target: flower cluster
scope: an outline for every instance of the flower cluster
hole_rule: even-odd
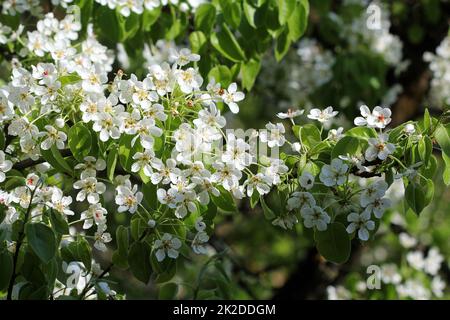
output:
[[[132,13],[138,14],[142,14],[146,10],[152,10],[161,6],[165,6],[169,4],[175,5],[179,5],[181,11],[190,11],[194,10],[202,3],[207,0],[188,0],[184,2],[180,0],[94,0],[98,3],[102,5],[107,6],[111,9],[117,9],[123,16],[128,17]],[[70,1],[72,0],[65,0]]]
[[[429,67],[433,75],[431,82],[431,88],[430,93],[432,101],[439,106],[443,105],[450,105],[450,90],[448,86],[450,70],[450,36],[447,36],[440,44],[436,49],[436,53],[425,52],[424,56],[424,60],[429,63]]]
[[[187,0],[186,2],[179,0],[94,0],[99,4],[113,10],[117,9],[120,14],[126,17],[130,16],[130,13],[141,14],[146,10],[152,10],[161,6],[165,6],[169,4],[175,5],[179,5],[180,10],[188,12],[194,10],[202,3],[207,0]],[[2,13],[12,15],[20,14],[25,12],[29,12],[35,16],[41,16],[43,9],[40,3],[40,0],[5,0],[2,5]],[[60,6],[63,8],[67,8],[74,3],[74,0],[51,0],[51,4],[55,6]]]
[[[358,298],[370,298],[371,292],[378,292],[379,295],[381,289],[385,294],[390,295],[394,294],[401,299],[427,300],[433,298],[442,298],[447,285],[444,279],[439,273],[442,268],[444,262],[444,258],[437,247],[432,247],[428,249],[427,257],[424,257],[424,251],[420,249],[409,251],[411,248],[419,245],[417,240],[405,232],[401,232],[399,236],[400,243],[404,250],[407,250],[403,258],[406,258],[407,263],[399,264],[396,262],[389,261],[386,250],[381,245],[374,247],[371,251],[364,254],[361,259],[361,263],[372,263],[372,266],[378,266],[378,262],[383,262],[379,266],[379,274],[377,273],[373,279],[365,281],[361,280],[356,282],[355,290],[349,291],[350,287],[342,285],[332,286],[328,286],[327,291],[328,299],[335,300],[344,300]],[[370,291],[367,284],[376,285],[378,290]]]
[[[351,155],[347,154],[337,154],[339,157],[332,158],[329,164],[321,162],[320,167],[305,169],[301,171],[297,181],[291,180],[293,189],[287,201],[286,208],[288,213],[275,219],[273,224],[286,228],[290,228],[302,217],[305,228],[312,228],[322,231],[327,230],[327,226],[335,220],[337,216],[345,214],[345,220],[348,224],[346,229],[349,234],[356,234],[360,240],[367,241],[376,227],[375,219],[381,219],[384,213],[391,205],[391,201],[386,195],[389,185],[381,178],[371,178],[369,184],[364,179],[359,177],[360,174],[369,174],[370,178],[378,175],[372,175],[374,169],[379,164],[392,159],[397,160],[393,155],[397,146],[389,141],[389,135],[383,131],[390,122],[391,111],[387,108],[376,107],[371,111],[365,104],[360,108],[362,116],[355,119],[355,125],[365,127],[371,136],[358,148],[358,139],[354,139],[351,143],[355,143],[354,149],[359,151]],[[312,109],[307,117],[325,124],[338,114],[331,106],[323,110]],[[339,127],[339,132],[335,129],[330,130],[328,137],[323,143],[329,143],[336,144],[344,137],[343,129]],[[293,149],[300,154],[300,157],[318,146],[309,146],[302,142],[302,137],[300,133],[300,141],[292,144]],[[292,111],[288,114],[280,113],[279,117],[284,119],[289,118],[295,126],[294,118],[304,112]],[[411,124],[412,128],[405,126],[405,135],[413,135],[415,126]],[[395,176],[399,180],[410,170],[415,171],[412,167]],[[323,190],[321,186],[332,189]],[[296,212],[301,213],[298,218]],[[379,130],[378,134],[374,129]]]
[[[194,65],[201,57],[187,49],[170,48],[167,61],[149,64],[149,72],[143,80],[132,74],[127,78],[121,70],[108,83],[108,74],[112,69],[112,58],[109,51],[97,42],[89,25],[87,38],[75,46],[81,25],[74,15],[67,15],[60,21],[50,13],[37,23],[37,30],[28,32],[24,40],[24,53],[39,57],[49,62],[40,62],[27,68],[19,64],[13,69],[11,82],[0,90],[3,106],[2,123],[8,124],[8,135],[19,138],[8,146],[9,150],[20,147],[19,158],[36,160],[47,155],[49,149],[53,153],[65,152],[69,146],[73,155],[74,171],[69,174],[74,179],[73,188],[77,190],[76,201],[87,203],[88,208],[80,214],[85,231],[95,225],[97,229],[93,237],[95,248],[104,252],[112,238],[107,231],[106,210],[102,205],[108,182],[116,189],[115,201],[119,212],[140,213],[149,211],[142,203],[143,197],[142,187],[131,181],[136,178],[156,186],[158,209],[151,214],[154,229],[197,212],[201,206],[207,206],[212,198],[228,192],[238,199],[257,193],[261,195],[267,194],[272,186],[279,184],[288,169],[281,159],[266,156],[258,162],[250,144],[244,137],[231,132],[225,133],[226,120],[221,110],[225,104],[233,114],[239,111],[238,103],[245,98],[233,82],[225,89],[213,80],[205,86],[203,79]],[[107,151],[80,157],[70,142],[70,126],[75,125],[92,135],[91,142],[109,150],[118,148],[122,158],[121,148],[128,148],[127,158],[128,166],[120,162],[129,175],[119,175],[112,182],[97,174],[106,170]],[[154,239],[154,248],[157,259],[175,258],[180,241],[172,234],[165,233]],[[271,148],[281,147],[285,142],[283,124],[268,124],[260,139]],[[205,253],[205,243],[210,239],[200,221],[193,228],[196,233],[191,243],[195,253]],[[69,208],[73,198],[52,190],[52,208],[64,214],[74,214]],[[17,201],[27,206],[31,191],[26,187],[19,187],[5,205]],[[4,173],[11,169],[13,163],[2,154],[0,170]],[[223,139],[225,143],[223,153],[220,149]],[[168,209],[174,216],[165,217]]]

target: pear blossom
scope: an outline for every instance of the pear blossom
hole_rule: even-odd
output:
[[[306,171],[304,171],[299,178],[299,182],[301,187],[307,190],[311,189],[314,185],[314,183],[315,177],[310,173]]]
[[[284,113],[282,112],[277,113],[277,117],[281,119],[292,119],[301,115],[304,113],[304,110],[298,110],[288,109],[287,112]]]
[[[102,159],[97,159],[94,157],[90,156],[86,156],[84,159],[85,163],[81,163],[77,164],[74,168],[76,170],[82,170],[81,175],[80,175],[82,180],[83,179],[89,177],[95,177],[97,171],[102,171],[106,169],[106,161]]]
[[[4,181],[6,177],[5,173],[12,169],[13,164],[12,163],[10,160],[5,159],[5,155],[4,151],[0,150],[0,182],[2,182]]]
[[[376,200],[382,198],[385,194],[388,188],[388,184],[384,181],[383,180],[379,180],[375,182],[366,187],[362,192],[360,198],[360,203],[362,207],[366,207],[371,203],[372,203]]]
[[[172,235],[168,233],[164,233],[161,239],[155,240],[153,247],[155,251],[155,255],[158,261],[160,262],[164,260],[167,255],[169,258],[176,259],[180,253],[178,251],[182,245],[180,240]]]
[[[166,164],[165,165],[161,163],[151,175],[151,182],[156,185],[160,183],[164,184],[168,184],[172,182],[172,183],[176,181],[178,176],[181,174],[181,169],[177,168],[177,164],[175,160],[171,158],[170,158],[166,160]]]
[[[440,253],[437,247],[432,247],[428,252],[427,256],[424,261],[424,271],[431,275],[436,276],[441,267],[441,265],[444,260],[444,258]]]
[[[350,213],[347,217],[347,219],[350,223],[346,229],[349,234],[354,233],[357,229],[358,233],[358,238],[363,241],[367,241],[369,238],[369,231],[374,230],[375,228],[375,224],[370,218],[370,211],[366,210],[359,214],[354,212]]]
[[[386,264],[382,266],[382,281],[387,284],[398,284],[402,281],[402,277],[398,271],[397,267],[395,264],[389,263],[391,264]]]
[[[115,198],[116,205],[119,205],[118,212],[122,212],[127,211],[131,213],[135,213],[137,209],[143,198],[143,193],[137,190],[138,188],[136,184],[131,188],[124,186],[118,186],[116,189],[117,194]]]
[[[325,164],[322,168],[320,173],[319,178],[326,186],[330,186],[343,185],[347,178],[347,172],[349,168],[347,164],[346,164],[340,159],[336,158],[331,161],[331,165]]]
[[[157,198],[159,202],[168,206],[168,207],[173,209],[177,207],[177,203],[178,203],[183,200],[183,196],[175,190],[176,189],[171,188],[167,190],[161,188],[157,190]]]
[[[61,214],[68,215],[74,215],[74,211],[70,210],[69,206],[72,202],[72,197],[68,196],[64,196],[62,190],[58,189],[59,188],[54,188],[53,191],[51,198],[51,202],[47,204],[57,212]]]
[[[67,139],[67,135],[63,132],[62,131],[58,131],[57,129],[50,125],[46,125],[45,128],[47,131],[47,133],[43,133],[39,135],[46,137],[41,143],[40,147],[44,150],[48,150],[55,144],[58,149],[63,149],[65,145],[64,143]]]
[[[76,189],[82,189],[78,193],[76,199],[78,201],[84,201],[87,197],[87,199],[90,204],[94,204],[99,202],[99,195],[104,193],[106,191],[106,187],[104,183],[100,182],[99,183],[95,177],[87,177],[76,182],[72,185]]]
[[[209,237],[207,233],[203,231],[199,231],[195,236],[193,240],[191,245],[194,252],[194,253],[199,254],[206,254],[207,252],[207,247],[206,245],[209,240]]]
[[[94,247],[98,250],[104,252],[107,250],[106,243],[108,243],[112,241],[112,237],[111,237],[110,233],[104,232],[107,228],[103,225],[99,225],[99,229],[95,232],[94,237],[95,241],[94,243]]]
[[[100,133],[99,137],[101,141],[105,142],[109,140],[109,138],[115,139],[119,139],[120,133],[119,127],[121,123],[119,119],[106,112],[102,112],[96,114],[94,121],[95,121],[92,127],[93,130]]]
[[[202,85],[203,81],[202,77],[199,75],[198,71],[193,68],[189,68],[185,70],[179,70],[175,73],[178,85],[179,85],[182,92],[188,94],[192,92],[193,90],[197,90]]]
[[[298,223],[298,221],[297,217],[293,214],[290,214],[288,213],[286,214],[276,218],[272,221],[272,225],[281,227],[282,228],[286,230],[287,229],[292,229],[293,226]]]
[[[256,189],[259,195],[263,195],[269,193],[271,183],[268,177],[261,173],[252,176],[244,183],[247,187],[247,196],[251,197],[255,189]]]
[[[229,191],[233,188],[239,185],[239,181],[242,176],[242,172],[236,168],[234,164],[230,163],[218,163],[212,164],[216,171],[211,177],[211,181],[214,183],[220,183],[225,189]]]
[[[387,198],[380,198],[376,199],[372,202],[366,207],[366,211],[373,212],[376,218],[380,219],[383,215],[387,208],[391,207],[391,200]]]
[[[230,109],[231,113],[238,113],[239,111],[239,107],[236,102],[242,101],[245,97],[244,93],[237,91],[237,87],[236,83],[231,83],[228,88],[229,89],[225,90],[221,96],[223,100],[224,103],[227,104]]]
[[[425,260],[422,251],[411,251],[406,255],[406,259],[409,265],[415,269],[420,271],[421,269],[422,271],[425,265]]]
[[[93,225],[95,221],[96,226],[97,225],[106,224],[106,218],[107,210],[99,203],[95,203],[97,204],[91,204],[88,209],[82,212],[80,218],[82,220],[84,220],[83,227],[83,229],[90,229]]]
[[[238,138],[234,135],[229,135],[226,146],[226,150],[222,156],[222,161],[225,163],[229,163],[236,167],[239,171],[248,166],[252,163],[253,158],[249,152],[250,146],[242,138]]]
[[[328,139],[332,140],[333,141],[338,141],[344,136],[343,133],[343,127],[340,127],[336,129],[331,129],[328,133]]]
[[[327,225],[331,222],[331,218],[320,206],[315,205],[311,207],[309,206],[304,206],[301,210],[301,215],[304,220],[304,224],[306,228],[311,228],[315,227],[319,231],[324,231],[327,229]]]
[[[312,194],[308,192],[295,192],[290,195],[290,196],[287,201],[286,209],[290,211],[296,209],[302,209],[306,206],[307,207],[312,207],[316,205],[316,202]]]
[[[386,127],[391,121],[391,117],[392,111],[388,108],[384,108],[376,106],[371,113],[370,109],[365,105],[360,106],[360,110],[362,117],[358,117],[354,119],[354,124],[358,126],[365,126],[382,129]]]
[[[200,60],[200,56],[197,54],[193,54],[189,49],[185,48],[184,48],[179,51],[172,49],[170,55],[170,59],[180,66],[184,66],[189,63],[191,62],[195,62]]]
[[[391,121],[391,117],[390,119],[392,113],[390,109],[388,108],[384,108],[377,106],[376,106],[372,112],[371,118],[370,116],[368,120],[368,125],[373,127],[382,129],[386,127]]]
[[[260,140],[263,142],[267,142],[268,146],[272,148],[276,146],[280,147],[283,146],[286,140],[284,136],[285,130],[285,129],[282,123],[272,124],[270,121],[269,123],[265,125],[267,130],[262,131],[260,134]]]
[[[146,176],[151,177],[153,173],[153,169],[152,168],[156,169],[161,168],[162,163],[159,159],[155,157],[155,155],[153,151],[148,149],[146,149],[142,152],[137,152],[133,155],[132,159],[137,161],[132,164],[131,171],[134,172],[138,172],[143,169],[143,172]]]
[[[388,134],[380,133],[377,138],[368,138],[369,146],[365,153],[365,158],[369,161],[374,161],[375,159],[386,160],[388,156],[394,152],[396,148],[394,144],[388,142]]]
[[[318,122],[324,123],[328,121],[332,118],[336,116],[338,113],[338,111],[333,111],[333,107],[330,106],[323,110],[322,110],[315,108],[310,110],[310,112],[307,117],[310,119],[320,121]]]

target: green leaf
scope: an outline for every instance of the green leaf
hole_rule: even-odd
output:
[[[124,269],[128,268],[128,258],[129,238],[129,234],[128,229],[121,225],[116,229],[116,240],[117,248],[118,248],[113,254],[113,263],[119,267]]]
[[[305,145],[311,148],[315,146],[321,142],[321,135],[319,130],[315,125],[311,124],[307,124],[299,128],[299,133],[301,138],[301,142]]]
[[[236,212],[237,210],[234,200],[230,192],[225,190],[221,187],[218,188],[221,194],[217,197],[211,194],[211,198],[213,202],[217,207],[226,212]]]
[[[260,196],[260,200],[264,215],[267,220],[271,220],[275,218],[276,216],[272,209],[270,209],[268,205],[266,203],[263,196]]]
[[[195,12],[195,16],[194,21],[195,29],[203,32],[206,34],[210,34],[215,21],[216,15],[216,11],[215,6],[209,3],[204,3],[197,7],[197,8]]]
[[[301,0],[297,4],[294,10],[288,20],[289,36],[290,40],[294,42],[298,40],[302,36],[306,30],[308,21],[309,9],[309,4],[307,0]]]
[[[178,290],[178,285],[174,283],[167,283],[163,285],[162,285],[159,290],[158,299],[163,300],[171,300],[175,298],[177,294]]]
[[[238,42],[233,34],[228,27],[224,24],[222,24],[222,30],[217,33],[212,33],[210,40],[214,48],[226,58],[234,62],[238,62],[246,60],[246,57],[244,52],[241,48]]]
[[[121,225],[117,227],[116,232],[116,239],[118,250],[121,255],[126,255],[129,245],[129,234],[128,229]]]
[[[421,183],[410,182],[407,187],[405,191],[405,198],[408,205],[418,216],[426,206],[432,201],[434,194],[434,184],[430,179],[426,179],[426,181],[422,181],[425,179],[421,179]]]
[[[236,29],[239,27],[241,20],[242,12],[240,4],[237,2],[233,2],[229,0],[221,0],[220,3],[225,21],[232,27]]]
[[[76,4],[80,9],[80,13],[82,29],[81,33],[85,33],[86,31],[87,25],[91,16],[92,16],[93,4],[94,0],[79,0]]]
[[[0,291],[2,291],[7,288],[11,277],[13,272],[13,259],[11,254],[6,250],[1,250],[0,248],[0,264],[1,268],[0,273]]]
[[[213,79],[217,82],[215,83],[220,83],[222,86],[226,88],[231,83],[232,79],[232,75],[230,70],[227,66],[223,65],[219,65],[213,68],[212,68],[208,74],[208,78],[209,80]]]
[[[87,241],[87,240],[80,236],[74,241],[69,243],[65,246],[61,247],[61,256],[63,260],[69,263],[73,261],[81,261],[89,272],[91,268],[92,258],[91,251],[91,247]]]
[[[207,39],[205,35],[202,31],[194,31],[189,35],[189,39],[191,46],[192,52],[196,53],[200,53],[203,52],[206,42],[207,44]]]
[[[118,20],[119,28],[119,40],[122,42],[133,37],[138,31],[140,27],[141,15],[131,12],[129,16],[127,17],[126,17],[121,14],[116,9],[117,22]]]
[[[159,17],[161,13],[161,7],[159,7],[152,10],[144,10],[142,17],[143,21],[142,22],[142,26],[143,30],[148,32],[149,31],[151,30],[151,26],[156,22],[157,22]]]
[[[167,258],[160,262],[158,261],[157,260],[155,253],[153,253],[150,257],[149,261],[150,261],[153,270],[157,275],[155,282],[158,283],[162,283],[170,281],[175,275],[177,270],[177,265],[176,260],[168,258]]]
[[[7,208],[4,204],[0,204],[0,224],[2,223],[6,216],[6,212]],[[0,245],[2,240],[0,238]]]
[[[61,83],[61,86],[65,86],[71,84],[73,84],[81,80],[81,78],[78,74],[72,73],[73,74],[69,74],[62,76],[58,79]]]
[[[54,144],[51,149],[47,150],[45,150],[41,149],[41,154],[46,161],[54,168],[62,172],[64,172],[70,175],[71,177],[73,174],[73,169],[66,161],[62,156],[60,152],[56,147]]]
[[[117,148],[112,148],[111,150],[110,148],[107,158],[107,176],[110,181],[113,181],[115,177],[114,173],[117,164],[118,154]]]
[[[121,36],[121,32],[119,23],[118,18],[115,11],[111,10],[106,6],[97,6],[95,11],[94,20],[94,25],[96,30],[96,34],[98,34],[102,42],[111,47],[115,47],[119,41]]]
[[[5,140],[4,131],[2,130],[0,130],[0,149],[3,150],[4,150],[6,146],[5,145]]]
[[[251,5],[251,1],[249,0],[244,0],[242,4],[243,8],[244,14],[249,25],[254,28],[256,29],[257,27],[255,23],[255,17],[256,9],[255,7]]]
[[[277,0],[278,10],[278,18],[280,25],[284,25],[292,14],[294,12],[296,4],[296,0]]]
[[[445,168],[443,174],[443,178],[444,182],[448,187],[450,184],[450,157],[443,153],[442,156],[445,164]]]
[[[44,263],[48,263],[55,255],[56,251],[56,243],[55,236],[52,230],[47,226],[41,223],[27,223],[25,229],[25,233],[27,237],[28,242],[33,251]]]
[[[327,230],[321,232],[317,231],[315,235],[315,239],[317,243],[317,248],[319,252],[323,257],[329,261],[339,264],[343,263],[347,261],[350,255],[351,248],[351,244],[349,236],[344,225],[335,221],[334,223],[329,224]]]
[[[259,59],[253,59],[253,58],[246,62],[245,62],[241,65],[242,83],[243,87],[247,90],[249,91],[253,86],[261,67],[261,60]]]
[[[258,192],[256,191],[255,190],[250,198],[250,206],[253,210],[259,201],[260,196]]]
[[[376,132],[373,128],[361,127],[356,127],[351,129],[346,132],[346,136],[351,136],[364,139],[366,140],[370,138],[375,138],[377,137],[377,133]]]
[[[429,112],[428,108],[426,108],[424,114],[423,124],[423,128],[425,131],[429,129],[432,125],[432,120],[430,115]]]
[[[351,136],[345,136],[339,140],[333,149],[331,155],[332,159],[338,158],[341,155],[346,156],[347,154],[352,155],[354,155],[360,151],[360,146],[359,139]]]
[[[147,230],[148,226],[147,224],[148,220],[145,220],[141,217],[137,215],[132,218],[130,225],[130,229],[131,235],[134,240],[138,240],[144,233]]]
[[[92,137],[88,128],[83,124],[83,123],[79,122],[74,125],[69,129],[68,136],[68,143],[69,147],[72,152],[73,156],[80,162],[84,161],[84,157],[88,156],[90,152],[92,144]]]
[[[281,61],[289,49],[291,44],[291,40],[289,37],[289,30],[288,28],[284,28],[284,29],[278,37],[276,41],[275,52],[275,57],[277,61],[277,62]]]
[[[418,145],[418,149],[420,157],[424,164],[427,165],[429,161],[430,157],[432,153],[432,143],[431,139],[427,136],[425,136],[419,141]]]
[[[133,274],[137,279],[146,284],[149,281],[152,270],[151,269],[150,260],[149,262],[151,252],[150,248],[148,244],[143,242],[136,242],[131,245],[129,250],[128,257],[128,262],[131,270]]]
[[[63,235],[69,234],[69,227],[66,219],[62,214],[55,210],[51,209],[50,210],[50,215],[51,223],[55,231],[60,234]]]
[[[134,159],[132,159],[133,155],[142,150],[142,148],[139,141],[137,140],[133,146],[131,146],[131,142],[134,136],[125,134],[120,138],[119,143],[119,147],[118,151],[119,155],[119,160],[121,165],[126,171],[131,172],[131,167],[134,161]]]
[[[147,205],[150,208],[156,211],[159,203],[157,199],[157,187],[150,182],[142,185],[142,189],[143,195],[144,195],[143,200]]]
[[[437,128],[434,135],[436,140],[440,146],[442,150],[442,152],[446,154],[448,156],[450,156],[450,139],[449,128],[441,124],[437,127]]]

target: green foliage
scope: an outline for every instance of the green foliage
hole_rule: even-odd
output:
[[[143,49],[143,39],[150,39],[154,42],[160,38],[181,40],[190,22],[194,31],[189,34],[189,40],[193,51],[209,57],[210,68],[199,66],[204,78],[211,67],[225,65],[230,68],[236,63],[239,72],[233,75],[232,80],[236,79],[237,74],[242,74],[243,87],[249,91],[252,87],[260,68],[261,56],[274,44],[276,60],[281,60],[295,41],[301,37],[306,30],[309,11],[309,5],[307,0],[270,0],[258,2],[244,0],[220,1],[204,3],[197,7],[191,20],[185,13],[177,11],[175,6],[169,5],[169,10],[159,7],[152,10],[145,10],[141,16],[133,13],[125,19],[117,10],[111,10],[105,6],[94,5],[92,12],[95,28],[102,41],[112,47],[118,42],[123,42],[129,55],[133,57]]]
[[[150,263],[150,253],[151,251],[149,246],[147,243],[143,242],[136,241],[130,246],[128,254],[128,263],[133,274],[136,278],[144,283],[148,283],[152,270]]]
[[[56,242],[55,235],[51,228],[41,223],[27,223],[25,227],[25,233],[29,244],[33,251],[42,261],[42,262],[47,263],[55,256],[57,247]]]
[[[345,227],[340,223],[336,222],[329,225],[326,231],[317,231],[315,234],[315,239],[317,243],[317,248],[319,252],[323,257],[332,262],[337,263],[343,263],[347,261],[350,255],[351,245],[348,233],[346,231]]]
[[[90,131],[81,121],[70,128],[68,134],[68,144],[71,151],[74,157],[80,162],[84,161],[84,157],[88,156],[91,150],[91,147],[93,143]]]

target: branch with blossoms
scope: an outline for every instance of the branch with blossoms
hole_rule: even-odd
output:
[[[213,76],[207,82],[199,73],[200,56],[187,49],[171,50],[167,61],[151,64],[143,78],[120,71],[110,78],[114,59],[113,53],[98,41],[91,25],[87,26],[87,37],[79,38],[81,23],[77,15],[67,14],[61,21],[50,13],[37,23],[37,30],[17,35],[24,59],[12,65],[10,81],[0,89],[0,143],[0,256],[2,264],[0,290],[7,289],[7,299],[43,298],[78,299],[122,297],[108,286],[108,272],[114,267],[129,270],[140,281],[148,283],[151,277],[158,283],[166,283],[176,275],[176,265],[184,263],[194,255],[208,254],[208,242],[213,234],[215,218],[223,212],[237,212],[236,202],[249,200],[252,207],[260,204],[266,218],[275,225],[287,229],[302,221],[305,237],[313,237],[319,252],[330,261],[343,264],[350,254],[350,241],[355,236],[364,242],[373,237],[390,202],[385,193],[394,180],[402,179],[408,208],[418,214],[433,198],[433,175],[436,168],[436,157],[432,154],[434,139],[439,144],[445,161],[450,164],[450,136],[445,113],[437,120],[426,113],[423,120],[387,129],[391,115],[389,108],[361,106],[361,116],[354,120],[356,127],[344,132],[342,128],[327,130],[327,123],[339,113],[330,107],[323,110],[313,109],[301,124],[294,121],[304,113],[298,110],[280,114],[280,118],[289,120],[295,141],[288,141],[284,123],[268,123],[264,130],[228,130],[224,112],[239,113],[239,104],[245,97],[235,82],[223,87]],[[109,266],[103,271],[93,257],[108,250],[114,251]],[[117,213],[126,213],[130,221],[113,230],[108,220]]]
[[[323,110],[313,108],[306,118],[319,122],[319,127],[313,124],[297,125],[295,119],[304,113],[300,110],[277,114],[279,118],[289,120],[297,141],[290,143],[294,154],[283,155],[289,168],[288,178],[276,189],[286,203],[273,204],[278,210],[276,214],[266,203],[263,208],[272,214],[272,223],[286,229],[290,229],[301,220],[305,230],[313,229],[313,237],[320,254],[330,261],[343,264],[348,258],[351,250],[350,241],[355,237],[364,242],[374,237],[384,213],[392,205],[387,193],[389,186],[396,180],[402,180],[405,190],[405,201],[408,210],[418,214],[433,200],[433,177],[435,173],[437,160],[433,154],[433,146],[436,141],[441,146],[444,159],[448,156],[449,126],[443,123],[448,115],[445,111],[439,119],[433,118],[426,112],[423,120],[416,122],[409,122],[394,128],[387,128],[391,120],[391,109],[377,106],[371,111],[366,105],[360,107],[361,115],[354,120],[355,127],[343,133],[343,128],[324,130],[327,124],[338,112],[329,107]],[[269,195],[268,201],[276,202]]]
[[[141,281],[148,282],[151,273],[168,280],[174,276],[175,260],[182,254],[187,256],[189,246],[195,254],[205,254],[218,210],[237,211],[234,200],[269,192],[271,187],[280,183],[287,170],[282,160],[265,156],[262,161],[250,152],[250,145],[245,139],[231,132],[224,133],[226,122],[221,111],[228,107],[233,114],[239,111],[238,103],[245,98],[233,82],[226,89],[212,79],[206,86],[195,65],[201,57],[187,49],[171,52],[171,63],[152,64],[143,80],[132,74],[128,78],[120,70],[109,84],[107,75],[112,69],[111,53],[96,40],[90,28],[87,39],[77,43],[76,32],[63,42],[58,42],[67,32],[66,23],[77,23],[75,17],[69,14],[59,21],[49,14],[42,20],[39,41],[51,44],[32,52],[45,61],[29,66],[19,64],[13,68],[10,82],[0,89],[2,108],[2,123],[6,129],[4,152],[0,150],[0,179],[3,184],[1,194],[3,254],[12,270],[5,270],[10,281],[8,299],[13,299],[12,291],[18,284],[17,259],[10,259],[13,252],[16,257],[20,250],[37,258],[24,264],[40,262],[37,266],[45,273],[49,267],[62,268],[63,274],[50,281],[39,297],[90,296],[91,292],[98,297],[112,292],[104,281],[105,271],[94,270],[93,251],[106,251],[113,237],[109,229],[105,196],[114,189],[117,212],[128,212],[131,216],[130,226],[117,228],[115,236],[116,247],[112,262],[115,267],[129,269]],[[262,139],[271,147],[279,146],[284,138],[274,131]],[[28,45],[38,45],[36,33],[28,33],[22,41]],[[17,226],[23,226],[24,236],[16,237]],[[83,275],[83,280],[71,281],[73,275]]]

